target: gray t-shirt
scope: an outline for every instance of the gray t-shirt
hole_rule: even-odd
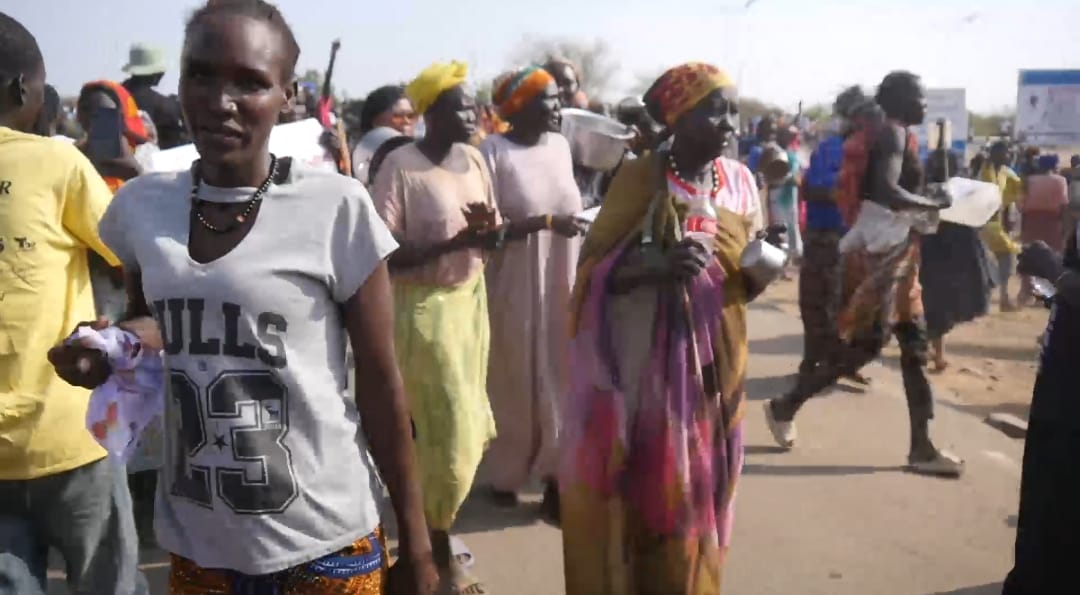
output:
[[[121,187],[100,224],[100,236],[127,268],[141,271],[144,294],[163,332],[169,383],[165,420],[165,459],[159,482],[155,527],[160,546],[205,568],[226,568],[253,575],[276,572],[329,554],[372,532],[378,524],[377,481],[354,403],[346,398],[345,333],[340,306],[358,290],[380,262],[397,247],[361,183],[345,176],[313,170],[294,162],[286,183],[271,185],[249,234],[227,255],[203,265],[188,257],[191,172],[143,175]],[[200,199],[219,202],[248,201],[254,188],[223,189],[201,186]]]

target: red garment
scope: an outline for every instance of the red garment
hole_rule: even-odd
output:
[[[871,153],[880,125],[871,121],[864,121],[857,131],[850,135],[844,142],[841,168],[837,178],[836,201],[846,227],[851,228],[857,218],[862,200],[866,193],[865,188]],[[906,152],[913,155],[918,155],[918,139],[909,129],[906,133]]]
[[[331,118],[332,113],[333,101],[332,97],[323,97],[318,101],[317,108],[317,116],[319,121],[324,128],[334,128],[334,123]]]
[[[836,194],[836,202],[846,227],[850,229],[854,224],[858,214],[869,161],[870,145],[870,136],[864,129],[854,133],[846,139],[843,145],[843,158],[837,181]]]

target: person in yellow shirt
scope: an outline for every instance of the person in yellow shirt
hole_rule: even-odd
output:
[[[35,37],[12,17],[0,12],[0,593],[43,594],[48,549],[57,549],[64,558],[71,592],[122,595],[145,592],[145,584],[137,571],[138,545],[124,469],[109,459],[84,426],[89,392],[69,385],[56,376],[46,354],[81,321],[94,320],[94,306],[87,263],[87,249],[95,251],[114,267],[120,263],[98,238],[97,225],[111,198],[110,190],[90,162],[71,144],[32,134],[43,108],[45,68]]]
[[[1023,193],[1022,179],[1007,164],[1009,153],[1008,145],[1003,141],[999,141],[991,146],[989,158],[983,166],[978,176],[979,180],[997,185],[1002,195],[1002,205],[998,214],[982,228],[981,237],[997,260],[999,276],[1000,307],[1003,312],[1015,311],[1018,307],[1009,294],[1009,281],[1015,268],[1016,258],[1020,251],[1020,245],[1009,235],[1013,224],[1007,220],[1010,207],[1019,201]]]

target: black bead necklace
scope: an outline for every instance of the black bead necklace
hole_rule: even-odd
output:
[[[712,185],[710,196],[718,196],[720,188],[720,177],[718,169],[717,160],[712,160],[710,170]],[[682,175],[677,165],[674,155],[668,152],[668,167],[672,174],[678,179],[689,185],[693,184],[691,180]]]
[[[217,233],[228,233],[244,223],[251,214],[256,206],[261,202],[270,185],[277,176],[278,170],[278,158],[271,153],[271,161],[268,176],[255,191],[252,196],[246,203],[244,209],[236,216],[231,224],[223,227],[219,227],[212,224],[207,220],[202,212],[202,207],[208,202],[198,198],[201,181],[198,162],[193,168],[193,184],[190,197],[192,204],[192,210],[198,222],[207,230]]]

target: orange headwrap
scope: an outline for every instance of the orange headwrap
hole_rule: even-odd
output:
[[[89,82],[83,86],[80,95],[81,96],[91,91],[101,91],[110,96],[117,105],[121,117],[122,133],[133,151],[136,146],[149,142],[149,135],[136,103],[130,94],[121,84],[107,80]],[[105,175],[104,180],[110,189],[115,193],[124,183],[122,179]]]
[[[717,89],[734,86],[734,80],[724,71],[712,65],[698,62],[692,62],[671,68],[657,79],[645,94],[643,98],[650,116],[670,127],[674,125],[678,118],[698,104],[704,98]]]
[[[128,141],[132,148],[149,141],[149,136],[139,113],[139,109],[131,95],[121,84],[107,80],[89,82],[83,86],[80,95],[83,95],[92,90],[100,90],[111,96],[118,106],[120,112],[124,136]]]
[[[502,118],[509,118],[520,111],[526,105],[546,89],[554,80],[553,76],[544,69],[534,65],[526,67],[500,78],[492,97]]]

